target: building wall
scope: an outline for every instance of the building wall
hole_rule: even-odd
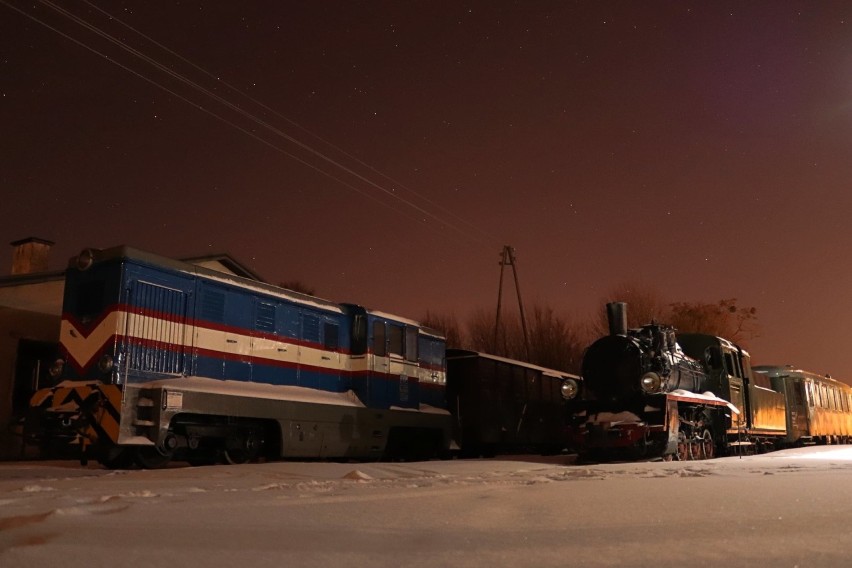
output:
[[[21,339],[25,339],[43,342],[58,343],[60,318],[59,314],[46,314],[0,306],[0,459],[17,459],[34,455],[32,451],[22,455],[22,440],[20,433],[19,416],[14,416],[12,411],[18,350]]]

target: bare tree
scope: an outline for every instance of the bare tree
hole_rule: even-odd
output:
[[[671,304],[671,317],[669,323],[682,332],[703,333],[722,337],[741,345],[745,346],[748,341],[759,335],[759,326],[757,322],[756,307],[737,307],[735,298],[721,300],[717,303],[681,302]]]
[[[432,328],[444,334],[448,348],[464,348],[463,336],[459,322],[455,315],[438,314],[427,310],[425,316],[420,319],[420,323],[425,326]]]
[[[530,347],[528,356],[518,313],[509,313],[502,318],[496,345],[494,329],[496,310],[479,309],[473,312],[468,320],[467,335],[469,339],[469,348],[500,356],[528,362],[553,369],[576,372],[578,370],[582,351],[585,346],[581,327],[572,320],[557,313],[552,307],[544,305],[534,305],[530,313],[529,330]]]
[[[500,356],[522,360],[527,360],[522,329],[518,315],[514,313],[505,313],[501,319],[500,328],[495,335],[496,309],[479,308],[472,312],[467,323],[467,334],[470,349],[481,351]]]
[[[531,362],[541,366],[564,371],[579,372],[582,354],[585,344],[579,326],[575,325],[567,318],[559,315],[550,306],[537,305],[533,306],[530,325],[530,345]]]
[[[496,346],[494,340],[494,328],[495,316],[494,312],[483,308],[477,308],[472,311],[468,317],[466,324],[466,334],[468,342],[467,346],[471,349],[488,353],[497,354]]]
[[[605,306],[608,302],[622,301],[627,303],[628,328],[640,327],[653,321],[665,323],[670,315],[670,309],[662,300],[658,292],[649,286],[633,282],[625,282],[616,286],[604,295],[600,303],[599,309],[590,324],[590,334],[596,338],[609,334],[609,329]]]

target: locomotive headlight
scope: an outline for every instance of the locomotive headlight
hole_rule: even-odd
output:
[[[94,250],[87,248],[82,251],[76,258],[76,264],[77,268],[81,271],[85,271],[93,265],[94,261]]]
[[[569,378],[564,381],[560,389],[562,397],[567,400],[571,400],[577,396],[579,388],[577,381]]]
[[[110,372],[114,366],[114,361],[112,357],[108,354],[104,354],[101,358],[98,364],[98,367],[101,372],[106,373]]]
[[[660,392],[662,385],[662,379],[657,373],[651,372],[647,372],[641,378],[641,387],[644,392],[651,394]]]

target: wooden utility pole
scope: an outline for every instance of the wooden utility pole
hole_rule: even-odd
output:
[[[500,267],[500,278],[499,283],[495,326],[494,337],[494,348],[496,352],[498,343],[502,302],[503,280],[504,268],[508,265],[512,267],[521,323],[523,332],[526,355],[529,362],[530,358],[530,347],[521,294],[519,286],[518,275],[513,246],[505,245],[501,253]]]

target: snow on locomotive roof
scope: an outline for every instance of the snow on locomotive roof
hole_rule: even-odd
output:
[[[514,365],[540,371],[545,375],[560,378],[568,377],[577,379],[579,376],[574,374],[543,367],[529,363],[481,352],[457,349],[449,349],[447,352],[447,359],[458,359],[478,357]]]
[[[106,249],[98,250],[88,249],[95,257],[99,261],[124,258],[145,263],[150,265],[163,267],[188,274],[197,275],[207,279],[234,285],[246,289],[282,298],[306,305],[342,313],[343,311],[339,304],[320,298],[297,292],[248,278],[217,271],[213,269],[191,264],[187,262],[173,259],[137,249],[124,245]],[[70,266],[75,266],[76,257],[71,259]]]
[[[196,275],[212,280],[241,287],[241,288],[289,300],[297,303],[340,313],[344,312],[343,306],[332,301],[291,290],[242,276],[217,271],[213,269],[166,257],[124,245],[104,249],[85,249],[99,261],[122,258],[143,262],[151,265],[164,267],[185,273]],[[370,314],[419,327],[423,333],[439,338],[443,338],[443,334],[435,330],[421,327],[418,322],[404,317],[375,310],[366,310]],[[71,258],[68,266],[75,267],[79,256]]]
[[[401,316],[384,312],[379,310],[367,309],[367,313],[381,318],[388,319],[414,326],[421,327],[420,323],[414,320]],[[440,333],[434,330],[431,330],[435,335],[443,337]],[[430,331],[429,328],[422,328],[426,331]]]

